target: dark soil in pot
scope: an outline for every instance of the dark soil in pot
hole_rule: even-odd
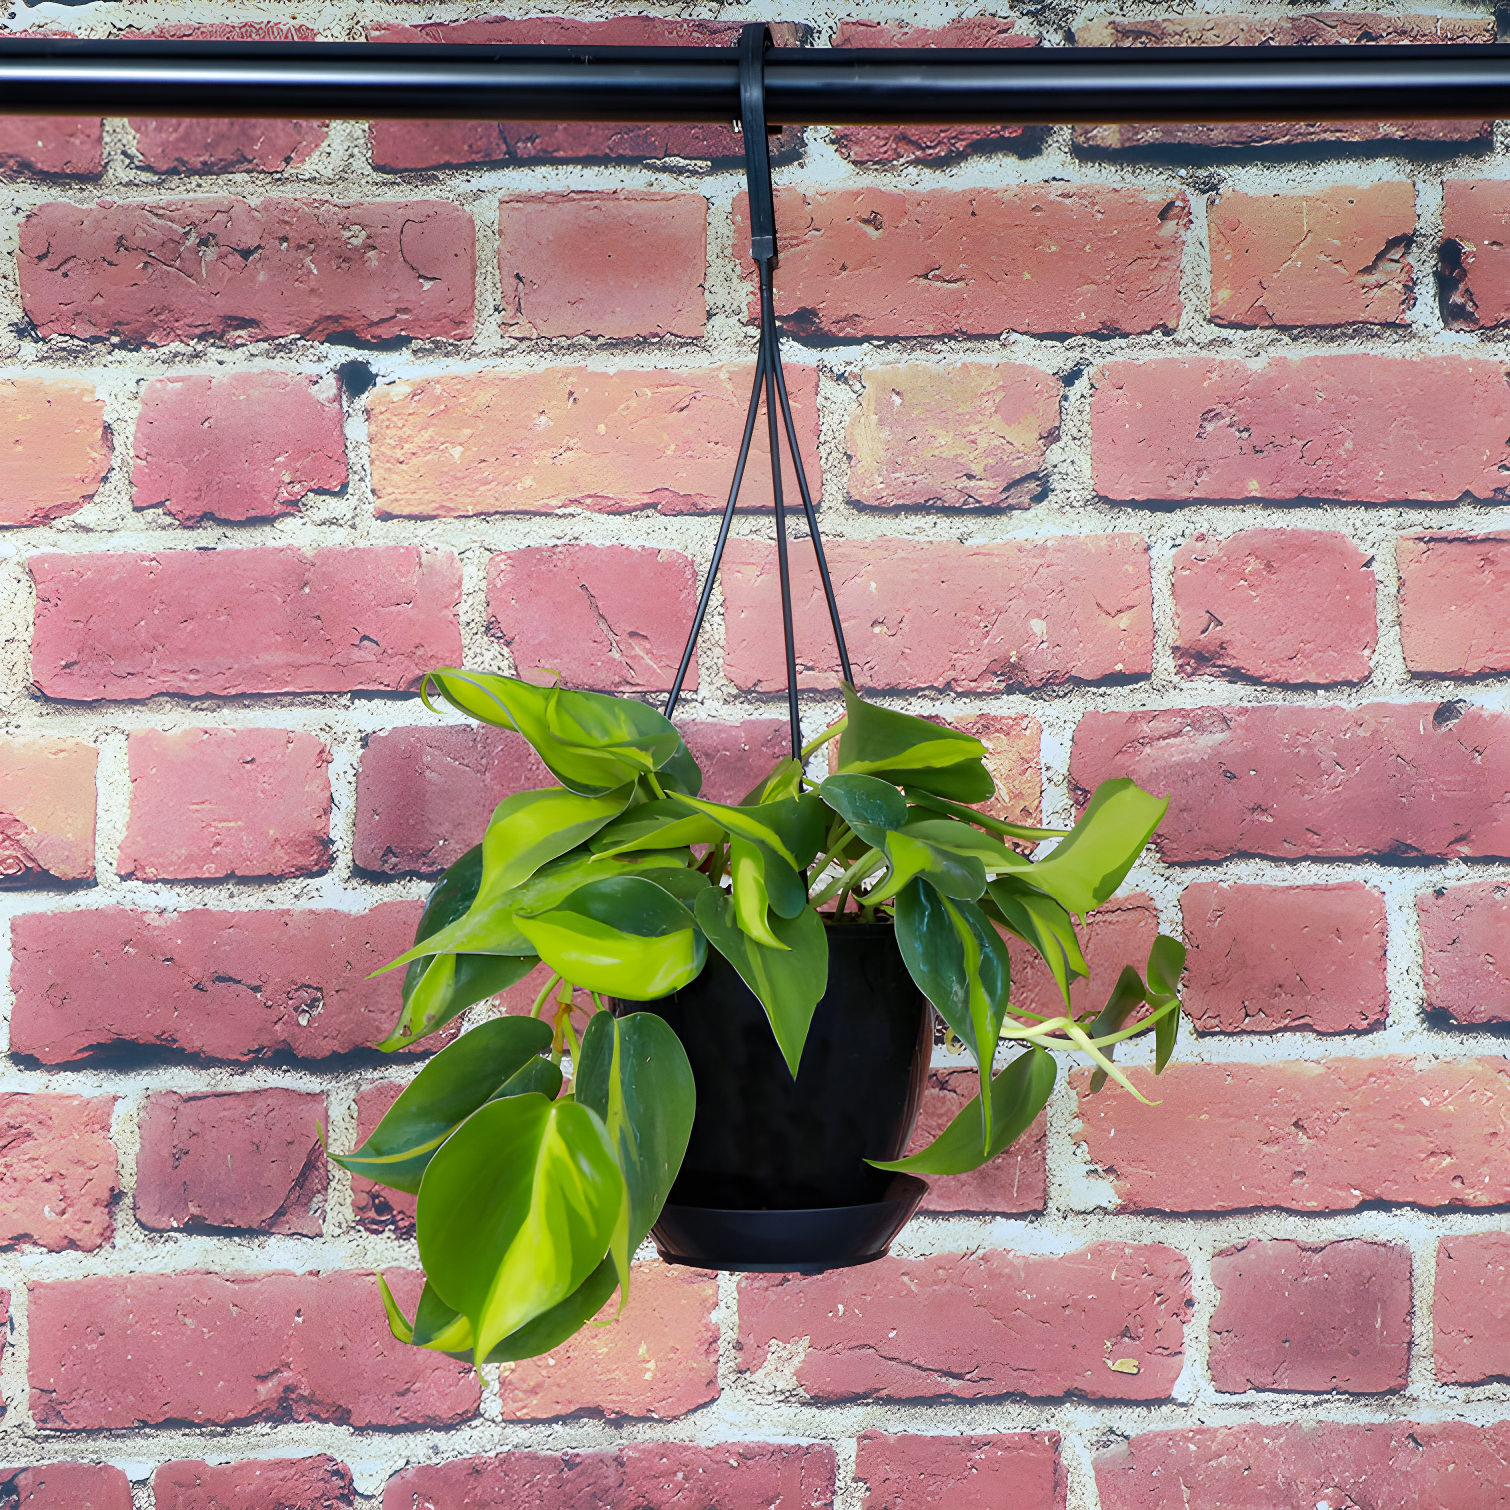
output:
[[[865,1158],[892,1159],[903,1153],[919,1110],[932,1052],[932,1010],[905,967],[890,923],[829,925],[829,986],[814,1015],[795,1083],[785,1064],[763,1009],[731,965],[713,950],[699,977],[673,996],[618,1008],[656,1012],[674,1028],[687,1052],[697,1086],[697,1110],[688,1151],[668,1204],[679,1207],[790,1211],[865,1205],[896,1195],[896,1177],[868,1166]]]

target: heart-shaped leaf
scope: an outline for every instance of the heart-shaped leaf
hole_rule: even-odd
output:
[[[846,721],[837,752],[837,772],[891,776],[890,772],[916,772],[935,771],[980,761],[986,752],[983,742],[965,733],[907,714],[875,705],[861,699],[850,684],[843,685]]]
[[[632,782],[601,796],[584,796],[560,787],[524,791],[499,803],[483,840],[483,872],[479,896],[485,906],[530,878],[544,865],[585,843],[625,810],[635,790]]]
[[[605,826],[591,840],[590,847],[596,855],[614,855],[631,851],[675,849],[719,842],[725,832],[715,820],[701,813],[688,814],[684,805],[672,797],[640,804]]]
[[[498,1343],[572,1294],[603,1260],[627,1199],[625,1180],[601,1119],[574,1099],[551,1102],[536,1094],[491,1101],[472,1114],[435,1153],[420,1185],[416,1232],[423,1266],[440,1299],[471,1322],[475,1358],[480,1364]]]
[[[837,774],[829,777],[819,786],[819,796],[831,808],[869,845],[878,847],[882,844],[886,831],[902,829],[908,821],[908,810],[905,798],[892,784],[877,777],[859,774]]]

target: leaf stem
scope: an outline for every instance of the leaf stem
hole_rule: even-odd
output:
[[[535,1000],[529,1015],[534,1018],[539,1018],[546,1001],[562,978],[559,974],[551,972],[550,978]]]
[[[926,793],[909,789],[908,799],[917,804],[940,812],[1004,837],[1033,841],[1067,836],[1072,830],[1052,828],[1038,828],[1010,823],[996,819],[964,805]]]
[[[666,795],[654,772],[646,772],[646,779],[654,792],[657,798],[664,799]]]
[[[841,818],[837,826],[839,831],[837,839],[831,831],[829,836],[827,852],[810,868],[810,873],[815,881],[821,879],[836,855],[854,835],[848,825]]]
[[[854,889],[859,882],[867,877],[885,857],[879,849],[872,848],[863,855],[840,876],[830,882],[810,898],[810,905],[817,907],[844,889]]]

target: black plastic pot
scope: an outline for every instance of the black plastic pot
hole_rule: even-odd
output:
[[[927,1191],[925,1181],[875,1170],[865,1159],[892,1159],[902,1154],[913,1129],[927,1077],[932,1043],[931,1009],[904,966],[890,923],[829,926],[829,986],[814,1014],[795,1083],[785,1064],[761,1004],[730,964],[713,950],[699,977],[673,996],[618,1009],[656,1012],[675,1029],[687,1052],[697,1086],[697,1108],[689,1148],[664,1213],[651,1234],[667,1261],[734,1270],[812,1270],[863,1263],[881,1257]]]

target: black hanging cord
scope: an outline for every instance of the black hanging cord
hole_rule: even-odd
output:
[[[759,290],[759,347],[753,386],[733,482],[692,626],[667,703],[667,717],[674,713],[688,672],[723,556],[744,473],[764,387],[772,481],[790,729],[794,758],[800,759],[802,746],[788,546],[780,451],[781,429],[785,433],[828,607],[844,681],[854,682],[835,595],[803,463],[780,356],[780,335],[774,309],[773,274],[777,254],[764,89],[764,56],[769,36],[763,22],[743,26],[739,45],[741,125],[745,155],[751,229],[751,252],[757,271]]]

